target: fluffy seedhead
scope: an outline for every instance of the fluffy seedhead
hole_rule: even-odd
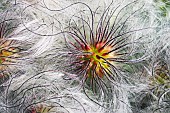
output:
[[[34,106],[29,109],[26,109],[28,110],[24,113],[49,113],[51,111],[52,107],[44,105],[41,104],[41,105]]]
[[[142,47],[138,41],[143,38],[145,34],[144,32],[150,28],[146,27],[143,27],[143,23],[139,25],[139,21],[143,21],[138,14],[142,13],[144,7],[143,5],[137,8],[131,8],[139,3],[137,1],[131,2],[124,4],[123,2],[115,5],[113,1],[107,6],[103,9],[98,6],[94,11],[88,4],[81,2],[77,2],[67,7],[60,10],[50,10],[53,11],[62,11],[75,5],[83,6],[83,9],[78,12],[72,15],[68,22],[68,26],[60,32],[63,34],[65,42],[65,47],[57,48],[56,56],[58,59],[56,63],[57,68],[61,69],[64,73],[68,75],[69,79],[79,78],[81,86],[82,86],[85,93],[90,99],[90,95],[95,95],[99,96],[98,100],[103,99],[105,101],[113,103],[113,92],[117,95],[116,91],[120,92],[119,91],[120,84],[124,83],[128,78],[124,71],[123,65],[127,65],[140,62],[144,59],[144,50],[142,50]],[[54,56],[52,60],[53,62],[55,57]],[[90,90],[92,92],[86,92]]]
[[[152,95],[151,97],[153,98],[152,102],[155,103],[155,111],[157,112],[159,111],[164,112],[168,112],[169,110],[168,105],[169,107],[169,103],[168,99],[169,101],[170,91],[169,93],[170,85],[170,80],[169,73],[170,75],[169,68],[168,64],[164,61],[160,59],[159,59],[154,69],[154,74],[150,79],[151,83],[150,84],[150,90]],[[155,101],[157,102],[154,102]]]
[[[16,60],[21,57],[20,53],[22,50],[21,45],[20,47],[21,42],[20,44],[17,40],[14,40],[10,39],[10,37],[14,30],[18,27],[19,23],[17,18],[13,15],[13,17],[9,17],[11,16],[11,11],[14,11],[14,8],[13,10],[11,9],[12,10],[7,10],[1,13],[0,24],[0,75],[1,75],[0,79],[1,83],[2,83],[4,79],[8,78],[13,72],[15,72],[17,66],[16,66],[18,61]]]
[[[22,82],[27,77],[32,75],[33,74],[38,72],[40,67],[42,67],[41,65],[37,63],[38,61],[35,56],[39,56],[43,51],[46,46],[42,45],[43,42],[46,42],[46,38],[42,38],[42,37],[36,34],[31,32],[31,30],[37,30],[42,31],[42,27],[40,27],[42,24],[41,25],[37,24],[37,21],[31,20],[34,18],[31,18],[30,14],[24,12],[25,7],[20,4],[17,1],[17,4],[11,4],[11,7],[10,7],[6,9],[2,12],[0,12],[0,90],[0,112],[5,113],[19,113],[24,112],[31,106],[37,104],[32,104],[34,99],[35,94],[30,93],[29,91],[38,88],[40,89],[37,89],[45,91],[39,87],[43,87],[46,85],[40,86],[36,86],[36,88],[32,84],[32,83],[27,84],[26,87],[23,82],[23,84],[24,85],[18,86],[21,88],[16,89],[16,91],[12,90],[17,87],[17,83]],[[43,96],[37,94],[40,99],[41,97],[41,100]],[[14,78],[17,79],[20,81],[14,81]],[[27,73],[27,76],[23,75]],[[25,102],[29,102],[26,105]],[[25,86],[24,89],[22,86]],[[42,102],[38,102],[38,104],[40,103]],[[20,77],[23,79],[18,78]],[[31,103],[32,105],[29,104]]]
[[[146,82],[144,83],[148,86],[136,95],[134,104],[131,105],[134,106],[135,110],[135,112],[142,112],[140,111],[148,112],[152,112],[156,113],[163,112],[169,112],[169,107],[168,109],[169,103],[169,94],[170,96],[169,89],[169,85],[170,87],[169,80],[170,80],[169,75],[169,65],[167,64],[167,60],[164,60],[166,59],[162,57],[162,53],[159,57],[161,58],[158,58],[153,62],[150,60],[149,66],[147,66],[151,68],[149,69],[145,69],[147,70],[144,75],[145,80]],[[166,55],[165,52],[164,55]],[[153,57],[152,61],[154,59]]]

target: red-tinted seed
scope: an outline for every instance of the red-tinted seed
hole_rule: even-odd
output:
[[[104,56],[108,55],[108,53],[104,53],[104,54],[101,55]]]
[[[102,58],[98,55],[96,55],[96,58],[98,59]]]

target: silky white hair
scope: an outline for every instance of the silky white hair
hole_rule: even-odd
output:
[[[26,50],[21,53],[22,57],[20,58],[15,67],[23,72],[12,75],[8,80],[1,84],[2,88],[0,102],[0,112],[7,113],[24,113],[32,107],[43,105],[54,107],[48,113],[78,113],[82,112],[87,113],[131,113],[135,112],[144,113],[150,113],[160,108],[155,105],[157,101],[153,101],[145,107],[143,109],[142,101],[142,97],[147,97],[147,93],[144,92],[150,92],[150,87],[153,65],[160,57],[166,61],[169,67],[169,62],[170,54],[169,50],[170,46],[169,29],[168,17],[162,17],[158,15],[159,10],[154,1],[140,0],[135,1],[133,0],[58,0],[15,0],[10,3],[12,8],[15,6],[17,10],[15,16],[20,23],[9,36],[9,39],[19,41],[18,45]],[[97,23],[100,19],[101,15],[109,5],[114,8],[118,7],[111,19],[110,24],[114,23],[116,16],[119,15],[118,22],[128,19],[125,27],[129,29],[129,32],[136,31],[132,34],[132,38],[127,41],[134,44],[130,47],[132,60],[130,60],[131,64],[119,67],[127,70],[121,72],[120,81],[111,81],[112,92],[108,100],[105,97],[105,93],[102,93],[99,99],[90,89],[86,89],[88,94],[84,93],[81,82],[73,73],[65,72],[62,66],[69,62],[63,62],[69,60],[64,56],[67,52],[65,47],[67,41],[66,41],[64,32],[71,24],[70,20],[78,24],[77,25],[81,24],[79,16],[83,16],[89,22],[90,13],[88,12],[89,8],[94,12],[96,11],[96,15],[94,21]],[[165,103],[161,97],[159,102]],[[165,52],[166,57],[160,55]],[[126,6],[128,4],[132,4],[130,7]],[[168,88],[166,92],[170,92]],[[167,94],[165,92],[162,97]],[[139,54],[140,57],[135,57]],[[121,8],[126,7],[124,10]],[[6,19],[10,19],[10,16]],[[9,8],[4,9],[8,10]]]

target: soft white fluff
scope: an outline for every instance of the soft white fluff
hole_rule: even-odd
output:
[[[79,88],[81,82],[77,79],[73,80],[64,80],[64,78],[68,73],[57,67],[64,65],[69,62],[59,62],[62,61],[68,61],[64,54],[68,54],[65,47],[65,33],[62,32],[66,30],[70,23],[76,23],[81,26],[80,19],[76,17],[81,16],[89,22],[90,13],[88,7],[84,4],[87,4],[93,11],[97,11],[96,17],[93,21],[98,22],[100,18],[100,13],[109,6],[112,0],[17,0],[11,3],[17,2],[17,14],[14,16],[22,23],[7,37],[10,39],[17,40],[19,46],[26,50],[20,53],[24,56],[22,56],[16,66],[23,73],[15,74],[10,79],[0,86],[5,88],[1,91],[0,106],[0,112],[9,113],[24,113],[27,108],[36,105],[43,104],[56,107],[50,112],[79,113],[83,112],[86,113],[130,113],[134,112],[149,113],[160,107],[159,105],[155,107],[156,100],[154,101],[144,109],[135,106],[131,104],[132,100],[134,103],[141,104],[132,98],[136,98],[144,92],[150,92],[150,77],[153,76],[153,69],[158,58],[164,59],[170,68],[170,51],[169,24],[168,20],[169,16],[165,17],[161,17],[159,14],[159,7],[153,1],[141,0],[133,1],[135,0],[113,0],[111,7],[115,8],[120,5],[112,18],[111,24],[113,23],[120,10],[129,3],[132,3],[132,5],[121,11],[117,21],[122,20],[121,19],[125,21],[127,16],[131,15],[128,19],[126,28],[130,31],[136,30],[128,41],[131,45],[129,46],[131,63],[130,66],[119,65],[120,68],[127,68],[130,70],[121,72],[120,73],[120,81],[111,81],[110,85],[113,91],[108,100],[105,100],[105,94],[102,93],[100,98],[96,99],[97,95],[93,95],[89,89],[88,92],[88,96],[81,89],[77,91],[77,87]],[[160,97],[159,102],[164,105],[163,100],[169,89]],[[108,105],[104,108],[99,105]],[[140,57],[134,56],[139,53]],[[89,97],[95,101],[91,101],[88,97]],[[75,78],[75,75],[70,77],[71,78]],[[32,87],[38,87],[40,88],[30,88]],[[158,96],[153,98],[158,99]],[[9,16],[9,19],[13,16]],[[15,105],[19,105],[16,108]],[[136,13],[132,13],[136,11]],[[165,54],[161,53],[165,52]],[[57,64],[55,64],[57,60]]]

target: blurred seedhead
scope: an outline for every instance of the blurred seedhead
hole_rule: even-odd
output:
[[[156,59],[154,56],[148,61],[151,62],[146,65],[144,65],[150,67],[148,68],[145,67],[146,71],[144,72],[144,76],[146,83],[148,87],[142,91],[137,94],[136,95],[134,104],[132,101],[132,106],[134,107],[134,111],[136,112],[147,113],[152,112],[157,113],[161,113],[163,112],[168,113],[169,111],[169,104],[170,92],[169,94],[170,80],[169,63],[167,62],[169,62],[167,58],[169,58],[168,53],[167,55],[166,50],[160,52]]]
[[[168,44],[169,36],[169,32],[168,23],[161,22],[164,23],[164,27],[160,26],[157,27],[155,31],[151,36],[146,39],[148,39],[148,43],[144,44],[145,48],[147,48],[146,52],[148,55],[148,59],[145,60],[142,64],[143,70],[141,75],[140,82],[146,85],[147,86],[139,92],[134,93],[134,95],[130,98],[131,104],[134,108],[134,112],[148,113],[153,112],[159,113],[160,112],[169,112],[169,107],[168,109],[169,104],[168,99],[169,101],[169,42]]]
[[[37,58],[38,57],[48,49],[49,44],[53,43],[52,42],[51,38],[47,38],[47,36],[38,35],[38,34],[32,32],[34,31],[47,33],[48,31],[49,30],[45,30],[46,26],[43,26],[43,23],[39,23],[39,21],[32,17],[31,12],[30,13],[26,12],[24,12],[24,8],[23,4],[22,4],[17,1],[17,3],[16,4],[12,4],[14,2],[12,2],[10,7],[6,9],[2,12],[0,12],[0,83],[2,91],[0,95],[4,94],[2,93],[3,91],[9,89],[6,87],[10,84],[10,80],[16,77],[20,76],[24,74],[29,75],[37,73],[43,70],[44,64],[41,64],[42,60]]]
[[[4,11],[0,13],[1,16],[0,21],[0,70],[1,76],[0,83],[2,84],[4,79],[8,78],[11,75],[17,74],[20,71],[16,71],[17,69],[17,64],[19,60],[18,59],[23,55],[19,54],[23,51],[22,46],[22,42],[20,42],[17,40],[10,39],[12,36],[17,27],[20,25],[19,19],[20,18],[16,16],[17,12],[12,12],[17,10],[15,9],[10,8],[8,9],[4,9]]]

